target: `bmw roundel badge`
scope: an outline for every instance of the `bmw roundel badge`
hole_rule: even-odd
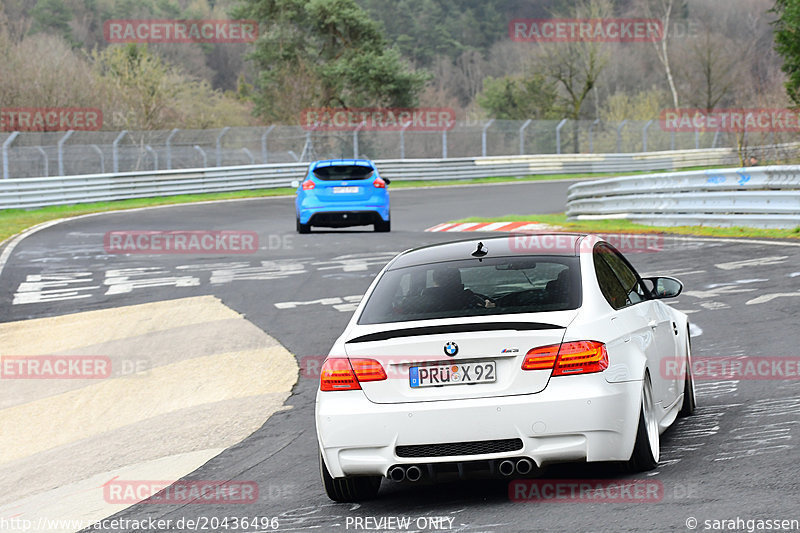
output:
[[[444,349],[445,354],[452,357],[456,355],[457,354],[459,349],[457,344],[454,342],[449,342],[445,344]]]

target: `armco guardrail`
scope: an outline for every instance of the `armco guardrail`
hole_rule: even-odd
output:
[[[309,163],[283,163],[277,164],[182,170],[152,171],[37,178],[0,179],[0,209],[41,207],[46,206],[147,197],[286,187],[294,180],[302,177]],[[685,168],[689,166],[734,164],[738,159],[734,150],[728,149],[706,149],[630,154],[582,154],[433,159],[404,159],[375,161],[382,175],[397,181],[430,180],[451,180],[500,176],[517,177],[547,174],[635,171]]]
[[[69,176],[45,178],[0,179],[0,209],[37,207],[146,197],[284,187],[303,176],[308,163],[283,163],[278,164],[163,171],[155,171]],[[383,176],[400,181],[427,180],[451,180],[500,176],[519,177],[548,174],[614,172],[679,169],[692,166],[734,164],[739,160],[733,149],[706,149],[630,154],[581,154],[433,159],[405,159],[375,161]]]
[[[759,167],[667,173],[604,179],[572,185],[569,189],[567,205],[568,219],[624,218],[638,223],[666,226],[690,225],[743,226],[774,228],[800,228],[800,166],[767,166]]]

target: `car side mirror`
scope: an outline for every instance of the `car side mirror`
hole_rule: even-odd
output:
[[[294,188],[298,188],[300,185],[300,181],[296,180],[292,180],[290,184],[291,187]]]
[[[389,185],[391,182],[392,181],[388,178],[384,177],[381,176],[381,179],[386,183],[384,184]]]
[[[643,281],[649,282],[652,286],[652,288],[649,287],[651,294],[654,298],[671,298],[676,297],[683,291],[683,285],[681,281],[675,278],[666,276],[658,276],[654,277],[643,278]]]

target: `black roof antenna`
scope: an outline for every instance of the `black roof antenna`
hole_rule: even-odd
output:
[[[474,257],[478,257],[480,261],[483,257],[488,254],[488,250],[485,248],[483,243],[479,242],[476,249],[471,255]]]

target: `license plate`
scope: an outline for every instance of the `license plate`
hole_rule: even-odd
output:
[[[350,194],[359,193],[360,191],[360,187],[333,187],[333,193],[340,194]]]
[[[417,367],[411,367],[409,373],[409,381],[412,388],[492,382],[496,382],[496,362],[482,362],[480,363],[464,363]]]

